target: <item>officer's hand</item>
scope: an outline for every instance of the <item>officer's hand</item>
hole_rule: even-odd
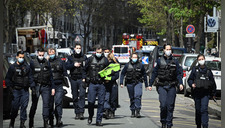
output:
[[[87,86],[87,82],[86,84],[83,80],[82,82],[82,86],[85,90]]]
[[[55,94],[55,89],[52,89],[51,94],[53,97]]]
[[[124,86],[123,84],[120,85],[122,89]]]
[[[152,87],[150,86],[146,88],[150,91],[152,90]]]
[[[193,83],[192,86],[194,89],[196,87],[195,83]]]
[[[105,80],[105,83],[109,83],[109,80]]]
[[[184,87],[183,86],[181,83],[179,87],[180,91],[182,91]]]
[[[80,64],[82,63],[79,63],[75,62],[74,65],[76,67],[80,67]]]
[[[35,87],[31,87],[32,93],[32,95],[36,95],[36,88]]]

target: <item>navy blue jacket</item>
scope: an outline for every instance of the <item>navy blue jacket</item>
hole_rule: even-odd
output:
[[[86,74],[85,67],[87,58],[86,55],[81,54],[83,53],[79,54],[75,54],[74,52],[74,54],[68,57],[67,59],[68,59],[65,66],[67,70],[71,70],[76,67],[74,65],[73,58],[75,57],[79,58],[80,57],[84,57],[85,64],[82,68],[82,77],[81,75],[82,79],[85,79],[86,78]]]
[[[154,67],[151,78],[149,82],[149,86],[151,86],[151,88],[155,80],[158,75],[158,70],[160,67],[160,58],[159,58],[156,63],[158,64]],[[179,83],[179,85],[182,84],[183,86],[182,76],[183,78],[183,72],[182,68],[179,64],[179,63],[175,58],[174,61],[175,59],[176,69],[177,79]],[[164,56],[166,63],[168,63],[173,60],[172,54],[169,58],[168,58]]]
[[[15,67],[20,67],[25,65],[27,71],[28,69],[29,71],[28,75],[29,79],[29,83],[30,87],[34,87],[35,85],[34,81],[33,80],[32,70],[31,69],[29,65],[25,63],[21,64],[23,65],[18,65],[16,61],[14,64],[10,65],[10,66],[7,73],[5,78],[6,84],[7,87],[11,87],[13,88],[14,86],[18,86],[16,85],[15,85],[13,80],[12,79],[14,75],[14,74],[16,71],[15,72]]]
[[[129,63],[130,63],[135,67],[138,65],[140,64],[138,63],[140,63],[141,67],[141,73],[144,79],[145,87],[148,87],[147,79],[147,75],[143,64],[141,62],[137,62],[135,63],[131,62],[127,63],[126,63],[121,73],[120,80],[120,85],[124,83],[123,82],[125,76],[127,72],[128,67]]]
[[[50,78],[51,86],[52,89],[55,89],[55,85],[53,79],[52,71],[50,70],[50,74],[51,74]],[[37,59],[40,65],[42,66],[42,64],[46,61],[48,61],[49,70],[50,68],[51,70],[51,68],[50,64],[48,60],[44,58],[41,62],[38,58],[34,58]],[[33,60],[31,60],[30,63],[30,67],[34,72],[35,69]]]
[[[209,79],[211,82],[212,86],[212,90],[199,89],[195,88],[193,92],[194,94],[192,95],[202,95],[200,96],[206,95],[210,95],[210,93],[215,96],[216,94],[216,85],[213,75],[212,71],[205,66],[203,67],[205,68],[200,68],[198,65],[197,67],[193,67],[190,75],[188,79],[188,83],[191,88],[192,88],[193,90],[192,85],[194,82],[196,78],[196,68],[199,68],[199,72],[203,73],[207,73],[207,70],[209,70],[209,74],[208,75]]]

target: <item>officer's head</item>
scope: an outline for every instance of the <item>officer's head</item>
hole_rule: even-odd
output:
[[[39,48],[37,51],[37,53],[38,59],[42,61],[44,58],[44,56],[45,52],[43,48]]]
[[[80,54],[81,52],[82,47],[80,43],[76,43],[74,49],[74,50],[76,54]]]
[[[95,48],[96,53],[96,57],[100,58],[102,55],[102,49],[101,45],[96,45]]]
[[[16,59],[17,57],[17,63],[19,64],[23,64],[24,62],[24,52],[22,51],[18,51],[17,54]]]
[[[164,44],[163,48],[164,54],[165,56],[169,57],[172,53],[172,46],[169,44]]]
[[[198,63],[201,67],[202,66],[205,64],[205,56],[203,54],[199,54],[197,57]]]
[[[136,53],[132,53],[131,57],[131,61],[134,63],[137,63],[138,61],[138,54]]]
[[[109,57],[108,56],[110,52],[110,48],[106,47],[104,49],[104,53],[105,57]]]
[[[54,59],[55,57],[55,49],[53,48],[49,48],[48,50],[48,54],[50,58],[50,59]]]

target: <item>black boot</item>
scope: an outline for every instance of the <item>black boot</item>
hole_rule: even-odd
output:
[[[135,111],[133,109],[131,112],[131,118],[134,118],[135,116]]]
[[[50,118],[49,123],[49,124],[51,127],[52,128],[54,127],[54,118]]]
[[[102,126],[104,125],[100,122],[96,122],[96,126]]]
[[[113,111],[111,111],[111,118],[114,119],[115,117],[115,112]]]
[[[197,125],[197,128],[201,128],[201,125]]]
[[[44,119],[44,128],[50,128],[50,127],[48,123],[48,119]]]
[[[61,127],[63,125],[63,121],[62,123],[61,118],[58,118],[56,123],[57,127]]]
[[[203,126],[203,128],[208,128],[208,126]]]
[[[30,118],[29,121],[29,128],[33,128],[34,122],[33,118]]]
[[[108,116],[110,120],[112,117],[112,111],[109,110]]]
[[[24,124],[25,124],[25,120],[21,120],[20,123],[20,128],[26,128]]]
[[[11,119],[10,121],[9,128],[14,128],[15,119]]]
[[[140,109],[139,109],[137,110],[136,111],[136,117],[139,118],[141,117],[140,113]]]
[[[76,120],[80,119],[80,114],[78,114],[80,113],[76,114],[75,119]]]
[[[88,117],[88,124],[91,124],[92,122],[92,117]]]
[[[166,124],[162,124],[162,127],[160,128],[166,128]]]
[[[167,126],[167,128],[172,128],[172,126]]]
[[[83,113],[80,113],[80,120],[84,120],[84,116]]]
[[[109,112],[108,108],[105,112],[105,118],[108,119],[109,119]]]

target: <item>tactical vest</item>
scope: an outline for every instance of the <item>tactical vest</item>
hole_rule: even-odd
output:
[[[81,66],[79,67],[74,67],[74,68],[70,70],[70,74],[72,79],[78,79],[82,78],[82,69],[85,65],[85,60],[84,56],[82,56],[78,58],[76,57],[72,57],[72,61],[75,63],[81,63]]]
[[[196,88],[210,89],[212,87],[211,83],[212,83],[209,79],[209,74],[210,70],[208,68],[207,71],[208,72],[204,73],[200,72],[200,71],[199,67],[196,67],[196,76],[195,80]]]
[[[56,58],[56,59],[51,62],[50,62],[52,74],[53,76],[53,80],[63,80],[63,66],[61,62],[60,58]]]
[[[37,84],[38,83],[46,85],[50,85],[51,84],[50,79],[51,70],[49,64],[48,66],[48,62],[46,59],[45,62],[41,65],[38,61],[36,57],[34,60],[33,58],[34,66],[34,70],[33,72],[34,80]]]
[[[16,66],[16,62],[14,65],[15,72],[13,76],[14,85],[22,87],[28,87],[29,85],[29,69],[28,69],[26,64],[24,64],[21,66],[20,67]]]
[[[134,67],[131,63],[130,61],[128,64],[128,66],[126,74],[126,79],[125,77],[126,83],[130,84],[128,83],[138,82],[138,81],[142,82],[143,78],[142,80],[141,67],[141,63],[138,63],[136,67],[134,69]]]
[[[101,60],[97,60],[96,57],[92,57],[89,68],[88,69],[88,74],[90,81],[91,82],[95,84],[96,83],[101,83],[103,82],[99,74],[97,73],[100,71],[104,69],[106,65],[105,66],[106,61],[105,63],[105,58],[103,57],[102,56]]]
[[[170,82],[170,84],[176,82],[177,80],[176,65],[175,61],[173,60],[175,59],[173,59],[167,63],[166,62],[165,58],[162,56],[161,55],[159,68],[158,70],[158,74],[159,82],[163,82],[163,83],[167,81],[168,82]]]

